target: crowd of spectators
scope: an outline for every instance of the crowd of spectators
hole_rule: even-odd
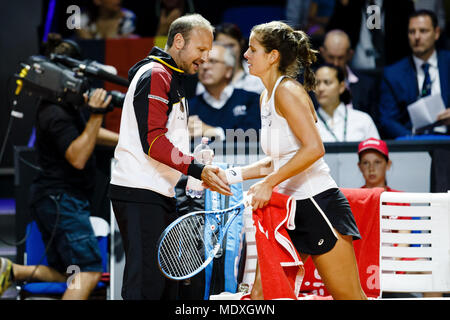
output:
[[[369,138],[390,139],[413,138],[418,135],[448,136],[450,119],[449,105],[450,79],[449,67],[450,63],[450,34],[449,30],[450,6],[445,0],[395,0],[287,0],[279,4],[285,8],[284,20],[296,29],[301,29],[308,33],[313,47],[318,51],[318,59],[315,65],[317,86],[310,94],[318,115],[318,129],[324,142],[359,142]],[[107,0],[84,0],[81,29],[70,36],[73,40],[142,37],[154,37],[156,46],[163,48],[170,22],[183,14],[199,12],[215,25],[214,40],[215,44],[211,54],[211,60],[200,68],[198,75],[186,77],[188,84],[187,98],[191,107],[189,123],[192,136],[206,135],[218,139],[224,139],[226,129],[260,129],[260,123],[248,119],[259,119],[252,114],[258,113],[258,97],[264,89],[262,81],[248,73],[247,63],[243,55],[248,46],[248,39],[244,36],[250,30],[241,30],[237,21],[223,21],[221,17],[225,8],[233,6],[270,5],[264,1],[220,4],[208,7],[202,0],[161,0],[137,4],[133,1]],[[424,98],[437,95],[442,97],[444,108],[428,129],[415,128],[409,115],[408,106]],[[447,151],[430,152],[432,159],[432,175],[443,181],[443,190],[450,180],[449,170],[443,170],[450,157]],[[303,81],[301,73],[298,80]],[[243,20],[251,18],[243,16]]]
[[[431,55],[426,54],[422,59],[430,59],[431,95],[441,93],[443,101],[447,105],[450,81],[448,71],[449,56],[446,51],[449,43],[448,34],[449,5],[442,0],[426,1],[399,0],[395,1],[377,0],[287,0],[281,4],[285,9],[285,20],[295,28],[304,30],[310,35],[312,43],[319,52],[317,68],[326,62],[343,70],[345,86],[349,102],[339,109],[357,110],[367,114],[375,125],[376,137],[391,139],[414,134],[407,107],[421,97],[422,84],[425,74],[418,62],[421,58],[417,50],[429,50]],[[81,28],[73,34],[73,39],[101,39],[139,37],[154,37],[156,44],[162,45],[171,21],[186,13],[199,12],[216,24],[215,41],[229,47],[235,55],[235,64],[229,86],[259,94],[264,90],[261,80],[248,74],[246,62],[243,57],[248,41],[236,23],[228,21],[218,21],[217,10],[205,8],[203,1],[185,0],[160,0],[138,5],[130,1],[112,0],[86,0],[82,10]],[[196,84],[191,99],[204,95],[205,88],[197,77],[190,77]],[[319,93],[317,89],[311,95],[319,112],[325,108],[317,98]],[[424,26],[411,25],[411,15],[416,11],[423,12],[412,21],[423,20]],[[347,141],[362,141],[360,135],[352,136],[352,130],[348,130]],[[325,133],[324,141],[331,141],[326,130],[320,130]],[[424,35],[423,26],[428,27],[430,35]],[[448,120],[448,111],[438,119]],[[438,134],[447,133],[446,128],[442,126]],[[234,128],[234,123],[221,129]],[[406,83],[417,84],[406,88]],[[242,5],[256,4],[243,2]],[[341,138],[334,141],[346,141]],[[202,111],[197,111],[199,118]]]

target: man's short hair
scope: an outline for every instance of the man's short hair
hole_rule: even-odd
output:
[[[432,11],[424,9],[423,9],[413,12],[409,17],[409,21],[413,18],[415,18],[421,16],[429,16],[432,22],[433,28],[435,29],[438,25],[438,20],[436,14]]]
[[[189,41],[189,37],[191,30],[197,27],[202,28],[209,30],[213,33],[214,32],[214,28],[209,21],[199,14],[187,14],[180,17],[173,21],[169,29],[168,33],[168,37],[166,46],[169,48],[173,45],[174,38],[176,34],[180,33],[183,37],[186,43]]]
[[[326,48],[326,46],[325,44],[327,39],[329,39],[329,37],[336,36],[347,39],[348,45],[348,49],[346,50],[350,50],[351,48],[351,40],[348,34],[344,31],[340,29],[332,29],[326,33],[324,38],[323,41],[322,46]]]

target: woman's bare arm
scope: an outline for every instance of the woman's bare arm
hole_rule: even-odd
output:
[[[315,113],[311,106],[312,103],[307,93],[301,85],[292,80],[282,81],[275,93],[275,100],[276,110],[287,122],[293,133],[300,142],[302,146],[293,157],[285,164],[276,170],[274,170],[262,180],[250,187],[249,192],[252,196],[252,206],[254,210],[264,207],[269,201],[271,197],[273,188],[282,182],[296,175],[305,170],[325,154],[324,147],[318,131],[315,125]]]

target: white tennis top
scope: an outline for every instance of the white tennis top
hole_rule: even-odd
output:
[[[275,91],[281,81],[285,76],[281,76],[277,81],[270,96],[269,100],[267,100],[267,90],[263,91],[261,102],[261,120],[262,124],[261,133],[261,146],[264,152],[273,159],[274,166],[274,170],[277,170],[291,159],[301,147],[301,144],[289,126],[286,120],[276,112],[274,101]],[[330,173],[330,169],[322,157],[305,170],[298,174],[280,183],[278,187],[278,192],[291,196],[297,200],[306,199],[331,188],[338,188]]]

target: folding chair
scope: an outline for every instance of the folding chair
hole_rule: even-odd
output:
[[[103,275],[101,279],[94,290],[91,294],[90,299],[107,299],[107,288],[109,284],[108,269],[108,236],[110,231],[108,223],[103,219],[99,217],[90,217],[91,224],[93,228],[99,244],[100,252],[102,256]],[[24,284],[20,289],[20,299],[46,299],[44,298],[58,299],[63,295],[67,288],[66,282],[34,282]],[[32,221],[27,227],[27,233],[28,235],[25,246],[25,265],[48,265],[47,259],[45,255],[45,246],[42,239],[41,234],[35,221]]]
[[[380,198],[381,233],[380,238],[381,243],[380,252],[381,290],[385,292],[450,292],[450,193],[419,193],[383,192]]]

